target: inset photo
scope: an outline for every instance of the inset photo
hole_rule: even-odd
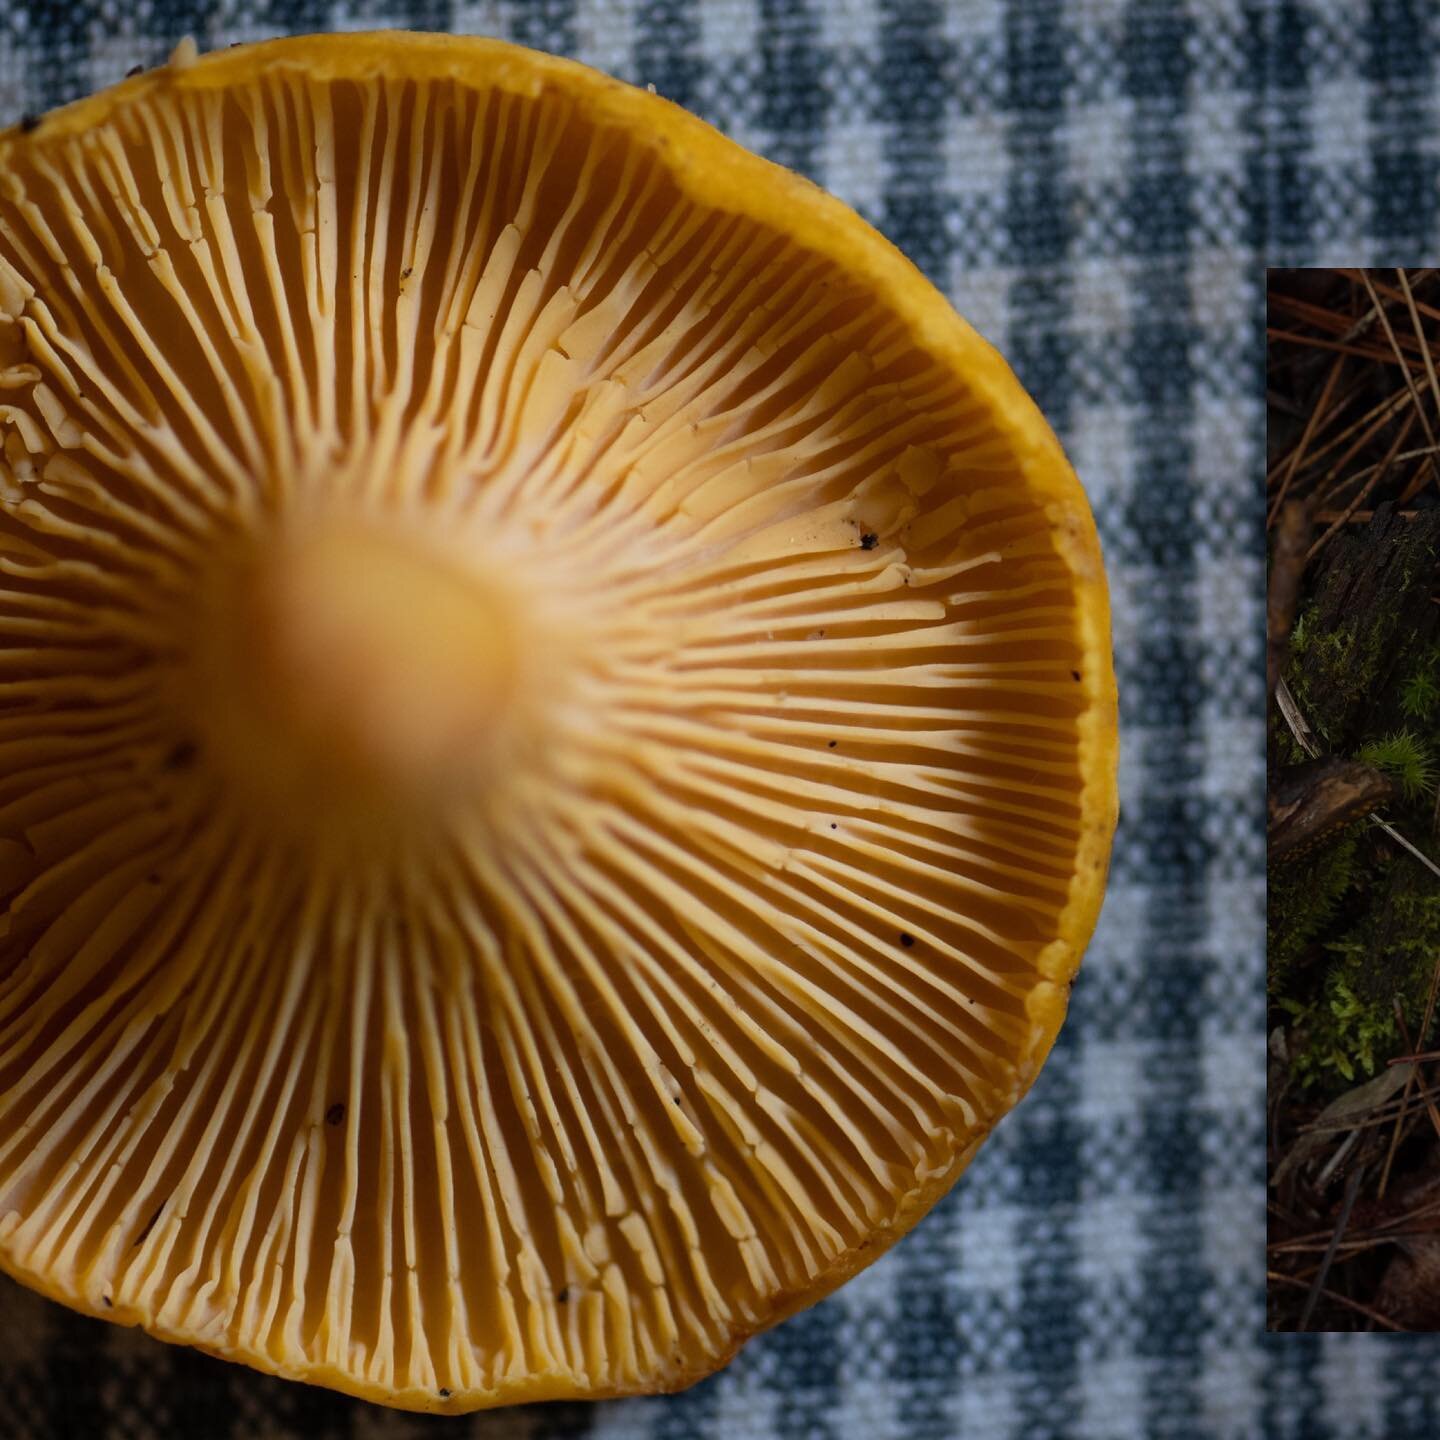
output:
[[[1440,1330],[1440,1038],[1435,1021],[1440,993],[1440,368],[1440,270],[1271,270],[1267,284],[1268,790],[1268,1328],[1273,1331]]]

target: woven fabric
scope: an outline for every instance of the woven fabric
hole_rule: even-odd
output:
[[[955,0],[212,0],[12,0],[0,6],[0,121],[48,108],[158,60],[187,32],[205,49],[284,33],[393,26],[492,34],[576,56],[675,99],[758,151],[810,175],[859,209],[904,249],[1008,356],[1068,446],[1095,506],[1110,568],[1123,721],[1122,820],[1104,914],[1053,1058],[1026,1103],[1001,1126],[953,1194],[892,1253],[831,1298],[750,1344],[726,1372],[680,1396],[601,1404],[532,1407],[456,1420],[407,1416],[273,1379],[65,1312],[8,1283],[0,1287],[0,1440],[348,1437],[609,1437],[613,1440],[940,1437],[1402,1437],[1440,1434],[1440,1390],[1429,1354],[1364,1336],[1264,1338],[1262,660],[1261,408],[1263,263],[1422,261],[1437,232],[1437,16],[1426,0]]]

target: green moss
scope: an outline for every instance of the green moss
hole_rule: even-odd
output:
[[[1289,680],[1294,698],[1313,731],[1327,739],[1337,739],[1341,721],[1356,697],[1367,692],[1375,681],[1379,655],[1371,637],[1358,635],[1359,627],[1354,621],[1329,631],[1320,631],[1310,609],[1301,614],[1292,634]]]
[[[1418,634],[1412,592],[1434,572],[1428,558],[1431,546],[1402,531],[1391,552],[1391,577],[1401,583],[1384,586],[1357,610],[1350,590],[1350,567],[1337,567],[1298,613],[1292,633],[1286,678],[1304,717],[1332,751],[1347,751],[1366,736],[1355,732],[1356,723],[1367,726],[1379,709],[1394,713],[1395,720],[1429,718],[1432,706],[1440,713],[1440,657],[1428,634]]]
[[[1433,573],[1433,564],[1436,553],[1436,546],[1416,538],[1412,532],[1407,531],[1402,545],[1401,558],[1401,586],[1408,589],[1418,578],[1427,584]]]
[[[1413,664],[1407,673],[1401,687],[1400,706],[1407,718],[1418,721],[1430,720],[1440,703],[1440,657],[1435,646],[1427,648]]]
[[[1416,1036],[1440,945],[1440,889],[1429,872],[1406,856],[1390,864],[1383,892],[1347,932],[1323,946],[1327,956],[1322,982],[1305,996],[1280,995],[1276,1003],[1293,1018],[1292,1042],[1293,1074],[1297,1082],[1312,1089],[1336,1089],[1372,1074],[1402,1047],[1403,1041],[1394,1013],[1397,999],[1416,1044],[1426,1040]]]
[[[1368,742],[1357,751],[1356,758],[1386,773],[1400,785],[1407,801],[1415,801],[1434,788],[1435,764],[1427,746],[1408,730],[1402,730]]]
[[[1278,758],[1282,765],[1300,764],[1312,758],[1294,738],[1287,727],[1277,731]]]
[[[1270,994],[1273,1006],[1288,1018],[1294,1077],[1320,1098],[1377,1071],[1404,1046],[1394,1014],[1397,999],[1414,1043],[1440,945],[1440,880],[1367,827],[1355,826],[1293,866],[1271,869],[1269,902]],[[1296,616],[1285,678],[1323,753],[1356,756],[1394,776],[1402,792],[1385,811],[1410,840],[1433,853],[1440,845],[1431,838],[1432,796],[1440,776],[1440,612],[1428,603],[1435,572],[1436,522],[1423,516],[1383,533],[1338,537],[1326,563],[1309,576],[1313,586]],[[1304,757],[1281,725],[1271,734],[1271,764],[1297,763]]]
[[[1388,1053],[1398,1036],[1393,1010],[1360,1000],[1343,974],[1328,973],[1320,999],[1311,1002],[1281,1001],[1281,1006],[1295,1018],[1292,1076],[1304,1089],[1323,1085],[1333,1088],[1337,1079],[1349,1083],[1374,1073],[1378,1054]]]
[[[1353,830],[1326,844],[1302,864],[1277,867],[1270,873],[1267,906],[1268,944],[1268,981],[1272,992],[1280,991],[1294,966],[1303,960],[1318,935],[1336,913],[1345,894],[1355,882],[1358,832]]]

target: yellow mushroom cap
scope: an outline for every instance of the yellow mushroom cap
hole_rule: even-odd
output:
[[[574,64],[491,41],[384,33],[285,40],[177,62],[0,137],[0,1267],[64,1303],[275,1372],[417,1410],[677,1388],[722,1365],[746,1337],[829,1292],[917,1222],[1034,1079],[1100,905],[1115,808],[1116,717],[1104,579],[1090,509],[1056,441],[1006,366],[898,253],[843,206],[663,101]]]

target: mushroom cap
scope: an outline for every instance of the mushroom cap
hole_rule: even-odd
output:
[[[1099,908],[1115,813],[1116,716],[1105,579],[1088,503],[1050,430],[1004,362],[895,249],[843,205],[664,101],[573,63],[491,41],[407,33],[294,38],[173,62],[0,137],[0,1267],[72,1307],[278,1373],[420,1411],[679,1388],[724,1364],[744,1339],[821,1297],[900,1238],[946,1191],[1046,1058]]]

